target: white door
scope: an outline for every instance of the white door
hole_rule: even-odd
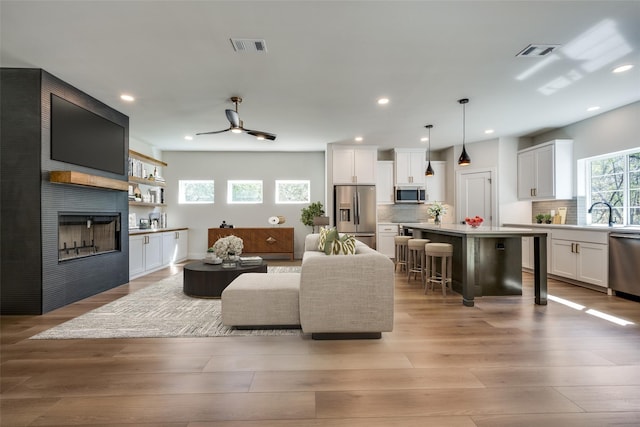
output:
[[[494,203],[493,196],[492,171],[470,171],[468,172],[459,172],[458,179],[458,192],[459,208],[457,211],[457,219],[459,223],[464,222],[465,217],[481,216],[484,219],[483,226],[491,226],[493,221],[493,207]]]

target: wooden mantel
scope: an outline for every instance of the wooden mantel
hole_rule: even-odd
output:
[[[128,182],[100,176],[93,175],[72,171],[50,171],[50,182],[54,183],[84,186],[98,188],[121,191],[128,191]]]

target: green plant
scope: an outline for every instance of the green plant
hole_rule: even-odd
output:
[[[535,218],[538,223],[543,223],[541,222],[545,219],[545,215],[540,213],[535,216]]]
[[[544,221],[548,224],[550,224],[552,220],[552,216],[549,214],[545,214],[544,217]]]
[[[325,214],[322,203],[320,202],[313,202],[308,207],[301,209],[301,221],[304,225],[308,226],[312,226],[314,225],[313,221],[314,217],[321,216]]]

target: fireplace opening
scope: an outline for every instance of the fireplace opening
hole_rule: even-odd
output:
[[[58,218],[58,261],[61,262],[79,258],[88,257],[121,250],[121,222],[120,213],[59,213]]]

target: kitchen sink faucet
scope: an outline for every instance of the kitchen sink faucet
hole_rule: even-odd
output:
[[[607,202],[603,201],[599,201],[592,204],[590,208],[588,209],[588,213],[591,214],[593,209],[595,205],[602,204],[606,205],[607,206],[609,211],[608,224],[609,227],[612,227],[614,223],[613,221],[612,212],[612,205]]]

